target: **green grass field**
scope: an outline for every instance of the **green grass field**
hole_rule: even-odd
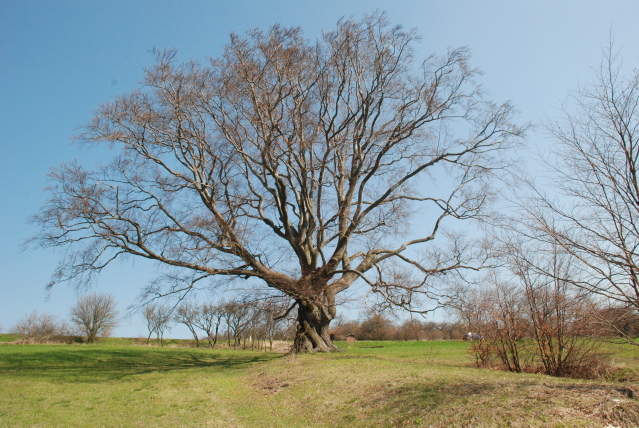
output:
[[[471,367],[465,342],[358,342],[354,345],[342,343],[346,351],[340,354],[287,356],[261,352],[125,345],[114,340],[95,345],[0,345],[0,427],[145,427],[149,426],[272,427],[389,427],[393,426],[478,427],[506,426],[519,427],[639,426],[639,399],[628,397],[628,388],[639,394],[639,351],[632,349],[621,350],[615,364],[625,367],[623,379],[591,381],[555,378],[536,374],[517,374]]]

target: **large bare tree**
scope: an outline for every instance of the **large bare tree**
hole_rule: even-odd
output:
[[[195,279],[238,278],[254,279],[291,297],[298,313],[297,350],[328,352],[337,349],[330,340],[328,325],[336,315],[335,296],[359,280],[396,305],[411,307],[414,293],[424,290],[436,275],[482,265],[466,241],[456,239],[443,251],[431,246],[446,218],[471,219],[480,216],[491,193],[488,184],[492,171],[505,165],[505,150],[516,142],[523,131],[511,123],[512,107],[507,103],[498,105],[486,100],[475,80],[479,73],[469,66],[467,49],[452,49],[445,55],[416,62],[414,47],[419,38],[414,32],[390,25],[384,14],[374,14],[359,21],[341,20],[334,31],[326,32],[315,43],[304,38],[300,29],[275,26],[267,31],[252,30],[245,38],[233,34],[223,53],[208,64],[176,64],[174,51],[157,52],[157,63],[147,70],[142,88],[103,104],[78,138],[83,144],[108,143],[121,150],[111,163],[93,172],[71,162],[52,171],[51,199],[34,219],[42,226],[41,245],[70,247],[69,256],[55,273],[53,281],[82,280],[124,255],[144,257],[175,268],[197,272]]]
[[[561,278],[621,307],[630,308],[636,314],[639,309],[639,120],[639,71],[635,70],[628,79],[623,77],[611,46],[605,55],[594,83],[572,94],[563,119],[550,125],[549,129],[557,143],[556,162],[552,164],[554,172],[556,197],[549,196],[539,191],[527,208],[529,222],[528,235],[560,247],[578,263],[578,274]]]

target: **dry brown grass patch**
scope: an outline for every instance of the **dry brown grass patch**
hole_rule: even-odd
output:
[[[290,383],[279,377],[271,374],[264,373],[260,373],[256,378],[255,382],[251,385],[259,391],[266,394],[275,394],[279,392],[284,388],[288,387]]]

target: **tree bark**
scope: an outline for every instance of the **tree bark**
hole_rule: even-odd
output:
[[[296,353],[329,352],[342,351],[342,349],[333,344],[330,337],[329,328],[330,323],[334,317],[335,311],[334,304],[324,304],[311,301],[298,299],[297,301],[298,309],[298,317],[297,328],[293,346],[291,352]]]

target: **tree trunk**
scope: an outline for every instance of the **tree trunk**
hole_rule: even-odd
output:
[[[331,352],[342,351],[342,349],[333,344],[330,338],[329,327],[331,321],[334,317],[334,305],[331,309],[332,315],[319,304],[301,299],[297,300],[298,308],[298,317],[297,328],[293,346],[291,353],[322,352]]]
[[[192,326],[187,324],[188,329],[190,330],[194,338],[196,345],[197,349],[198,348],[200,347],[199,338],[196,331]]]

